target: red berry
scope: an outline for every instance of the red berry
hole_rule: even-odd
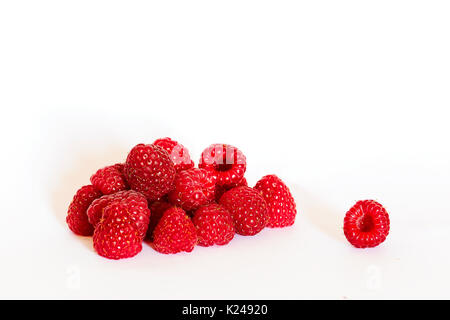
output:
[[[68,209],[68,214],[66,218],[66,221],[70,229],[75,233],[79,235],[86,236],[91,236],[94,230],[93,226],[89,223],[88,218],[86,211],[89,206],[94,200],[102,195],[93,185],[87,185],[80,188],[76,193]]]
[[[132,189],[142,193],[147,197],[149,201],[154,201],[166,194],[172,189],[176,173],[174,165],[167,152],[163,149],[154,145],[137,144],[129,153],[125,165],[125,174],[128,182],[131,188]]]
[[[203,151],[199,163],[199,167],[209,171],[215,176],[218,185],[223,186],[232,187],[240,182],[244,176],[246,169],[246,158],[240,150],[232,146],[224,144],[213,144]]]
[[[176,186],[168,195],[169,202],[173,204],[182,207],[185,211],[193,210],[214,200],[215,184],[214,178],[208,171],[201,169],[194,168],[179,172],[176,177],[174,185]]]
[[[276,227],[283,227],[290,226],[294,223],[297,212],[294,198],[292,196],[290,191],[283,181],[275,175],[266,175],[256,183],[255,189],[260,191],[264,198],[268,206],[269,219],[267,225],[269,227],[275,228]]]
[[[93,201],[87,210],[87,215],[91,224],[96,228],[98,224],[104,216],[105,208],[112,204],[121,203],[126,207],[131,219],[135,222],[138,231],[142,238],[145,236],[149,223],[151,212],[148,207],[147,201],[144,195],[133,190],[125,190],[127,191],[122,191],[112,194],[103,196]]]
[[[166,150],[169,154],[174,164],[176,171],[186,170],[194,167],[194,163],[191,159],[188,150],[181,144],[167,137],[161,139],[157,139],[153,144],[162,148]]]
[[[150,205],[151,216],[150,221],[147,232],[146,239],[150,240],[151,242],[153,239],[153,233],[157,224],[158,224],[165,211],[174,206],[165,200],[157,200]]]
[[[198,242],[200,246],[224,245],[230,242],[234,236],[233,220],[229,212],[222,206],[218,204],[211,204],[202,207],[197,210],[196,211],[193,218],[193,222],[197,230]]]
[[[245,177],[236,185],[234,185],[230,187],[220,186],[221,185],[216,185],[215,194],[215,198],[216,202],[219,202],[222,195],[227,191],[235,187],[242,186],[248,186],[248,184],[246,179]]]
[[[110,166],[100,169],[90,178],[92,185],[102,192],[102,193],[106,195],[114,193],[119,191],[128,189],[128,185],[125,178],[124,174],[120,170],[120,165],[116,165]]]
[[[188,253],[192,251],[197,242],[197,238],[196,229],[191,220],[181,208],[175,207],[166,210],[156,227],[153,234],[154,239],[153,244],[154,249],[165,254],[172,254],[184,251]]]
[[[268,219],[268,207],[262,195],[256,190],[249,187],[243,186],[234,188],[226,192],[220,199],[220,204],[222,205],[231,213],[233,220],[236,233],[243,235],[254,235],[260,232],[266,226]]]
[[[136,226],[135,222],[130,216],[128,212],[128,207],[122,203],[119,202],[110,204],[105,210],[104,216],[95,230],[93,240],[95,249],[99,255],[111,259],[119,259],[133,257],[142,250],[142,238]]]
[[[348,241],[355,247],[360,248],[374,247],[382,243],[386,238],[389,233],[390,225],[389,215],[383,206],[374,200],[365,200],[361,201],[358,201],[347,213],[344,220],[344,233]]]

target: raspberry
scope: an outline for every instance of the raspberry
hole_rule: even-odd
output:
[[[197,242],[197,238],[196,229],[191,220],[181,208],[175,207],[166,210],[156,227],[153,234],[154,239],[153,246],[156,251],[166,254],[177,253],[183,251],[188,252],[192,251]]]
[[[89,206],[94,200],[102,195],[93,185],[87,185],[80,188],[76,193],[68,209],[68,214],[66,218],[66,221],[70,229],[76,234],[84,236],[91,236],[94,230],[93,226],[89,223],[86,211]]]
[[[135,223],[138,231],[142,238],[145,236],[149,223],[151,212],[148,207],[147,201],[144,195],[132,190],[125,191],[121,191],[114,194],[105,195],[93,201],[87,210],[87,215],[90,223],[96,228],[98,224],[104,216],[105,209],[110,205],[120,203],[126,207],[130,217]]]
[[[210,171],[216,178],[218,185],[223,186],[232,187],[240,182],[244,176],[246,169],[246,158],[240,150],[230,145],[222,144],[213,144],[203,151],[199,163],[199,167]]]
[[[139,144],[130,151],[127,157],[125,165],[125,174],[128,182],[131,188],[132,189],[142,193],[147,197],[149,201],[154,201],[166,194],[172,189],[176,171],[167,151],[155,145],[149,145]]]
[[[160,200],[153,202],[150,206],[151,216],[150,221],[147,232],[146,239],[150,240],[151,242],[153,239],[153,233],[156,226],[159,222],[165,211],[174,206],[168,202],[164,200]]]
[[[193,218],[193,222],[197,230],[198,244],[205,247],[215,245],[224,245],[230,242],[234,236],[233,220],[229,212],[223,206],[216,204],[211,204],[197,209]]]
[[[256,190],[249,187],[243,186],[234,188],[226,192],[220,199],[220,204],[222,205],[231,213],[233,220],[236,233],[243,235],[254,235],[260,232],[266,225],[269,217],[268,214],[268,208],[262,195]]]
[[[242,186],[248,186],[248,184],[246,179],[245,177],[236,185],[234,185],[230,187],[228,187],[216,185],[215,194],[215,198],[216,202],[219,202],[222,195],[227,191],[235,187]]]
[[[288,188],[281,179],[274,175],[266,175],[256,183],[255,189],[260,191],[264,198],[268,206],[269,218],[267,226],[273,228],[290,226],[294,223],[297,212],[295,202]]]
[[[194,163],[191,159],[188,150],[184,146],[173,140],[167,137],[161,139],[157,139],[153,144],[162,148],[168,152],[174,164],[176,171],[179,172],[179,171],[189,169],[194,167]]]
[[[168,195],[169,202],[173,204],[181,207],[186,211],[193,210],[214,200],[215,186],[215,181],[213,176],[208,171],[201,169],[194,168],[179,172],[176,177],[174,185],[174,188]]]
[[[374,200],[365,200],[361,201],[358,201],[347,213],[344,220],[344,233],[348,241],[355,247],[360,248],[374,247],[382,243],[386,238],[389,233],[390,225],[389,215],[383,206]]]
[[[133,257],[142,250],[142,238],[137,229],[135,222],[130,217],[127,206],[122,203],[118,202],[110,205],[105,209],[104,216],[95,230],[93,240],[95,249],[99,255],[111,259],[119,259]]]
[[[111,194],[119,191],[128,189],[128,185],[126,181],[125,177],[123,173],[123,168],[120,168],[121,164],[115,164],[117,165],[110,166],[100,169],[90,178],[92,185],[102,192],[105,195]]]

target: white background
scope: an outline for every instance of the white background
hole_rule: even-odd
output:
[[[450,2],[444,1],[88,1],[1,1],[0,6],[0,91],[2,152],[1,163],[0,298],[42,298],[261,299],[316,299],[449,298],[450,188],[449,114],[450,100]],[[116,262],[99,257],[92,248],[92,239],[74,236],[65,225],[66,210],[74,193],[98,168],[124,160],[128,151],[139,142],[149,143],[168,135],[186,145],[196,163],[202,150],[211,143],[223,142],[238,146],[248,158],[247,178],[252,186],[263,174],[276,173],[290,186],[300,210],[293,228],[267,229],[254,237],[236,237],[227,247],[197,248],[190,254],[160,255],[146,245],[137,257]],[[388,209],[391,219],[391,234],[381,246],[367,250],[355,249],[346,241],[341,228],[345,212],[359,199],[377,199]]]

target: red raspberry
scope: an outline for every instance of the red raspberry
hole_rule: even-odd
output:
[[[208,171],[201,169],[194,168],[179,172],[176,177],[174,185],[176,186],[168,195],[169,202],[173,204],[181,207],[186,211],[193,210],[214,200],[215,184],[214,178]]]
[[[219,202],[222,195],[227,191],[235,187],[242,186],[248,186],[248,184],[246,179],[245,177],[236,185],[234,185],[230,187],[228,187],[216,185],[215,194],[215,198],[216,202]]]
[[[294,198],[292,196],[290,191],[283,181],[275,175],[266,175],[256,183],[255,189],[260,191],[264,198],[268,206],[269,218],[267,226],[273,228],[290,226],[294,223],[297,212]]]
[[[158,224],[165,211],[174,206],[165,200],[159,200],[154,202],[150,205],[151,216],[150,221],[147,232],[146,239],[150,240],[151,242],[153,239],[153,233],[157,224]]]
[[[94,230],[93,226],[89,223],[86,211],[89,206],[94,200],[102,195],[93,185],[87,185],[80,188],[76,193],[68,209],[68,214],[66,218],[66,221],[70,229],[75,233],[79,235],[86,236],[91,236]]]
[[[124,174],[120,170],[120,164],[117,165],[109,166],[98,170],[94,175],[92,175],[90,179],[93,186],[99,190],[105,195],[111,194],[119,191],[128,189],[128,185],[125,178]]]
[[[125,166],[125,173],[128,182],[131,188],[132,189],[142,193],[147,197],[149,201],[154,201],[166,194],[172,189],[176,171],[167,151],[155,145],[149,145],[139,144],[133,148],[128,155]]]
[[[166,150],[169,154],[174,164],[176,171],[186,170],[194,167],[194,163],[191,159],[188,150],[182,145],[176,141],[175,141],[167,137],[161,139],[157,139],[153,144],[162,148]]]
[[[165,254],[176,253],[183,251],[188,252],[192,251],[197,242],[197,238],[196,229],[191,220],[181,208],[175,207],[166,210],[156,227],[153,234],[154,239],[153,244],[154,249],[157,251]]]
[[[234,231],[233,220],[229,212],[223,206],[214,203],[214,204],[207,205],[200,208],[195,212],[193,219],[194,224],[197,229],[198,243],[201,246],[223,245],[228,243],[234,238]]]
[[[382,243],[386,238],[389,233],[390,225],[389,215],[383,206],[374,200],[365,200],[361,201],[358,201],[347,213],[344,220],[344,233],[348,241],[355,247],[360,248],[374,247]]]
[[[220,199],[220,204],[222,205],[231,213],[233,220],[236,233],[243,235],[254,235],[260,232],[266,225],[269,217],[268,214],[268,208],[262,195],[255,189],[243,186],[234,188],[226,192]]]
[[[99,255],[111,259],[119,259],[133,257],[142,250],[142,238],[137,228],[135,223],[128,212],[128,207],[122,203],[118,202],[110,205],[105,209],[104,216],[95,230],[93,240],[95,249]]]
[[[246,158],[240,150],[232,146],[224,144],[213,144],[203,151],[199,163],[199,167],[210,171],[216,178],[217,184],[221,186],[233,187],[239,183],[244,176],[246,169]]]
[[[112,204],[121,203],[126,207],[131,218],[135,223],[140,235],[144,238],[148,228],[151,212],[148,207],[147,201],[144,195],[132,190],[125,191],[121,191],[114,194],[105,195],[93,201],[87,210],[87,215],[91,224],[96,228],[98,224],[104,216],[104,212],[107,207]]]

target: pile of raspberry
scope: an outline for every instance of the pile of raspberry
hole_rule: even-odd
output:
[[[93,236],[93,246],[98,254],[109,259],[131,258],[140,252],[144,241],[160,253],[169,254],[192,251],[196,245],[203,246],[226,245],[238,234],[244,236],[256,235],[266,227],[281,228],[293,225],[297,213],[296,204],[289,189],[282,180],[275,175],[267,175],[261,178],[253,188],[248,186],[245,176],[246,168],[246,158],[240,150],[233,146],[225,144],[214,144],[203,150],[197,169],[186,148],[170,138],[157,139],[153,144],[137,144],[129,153],[125,162],[100,169],[90,177],[91,184],[81,187],[76,193],[69,207],[66,220],[69,227],[76,235]],[[389,219],[383,207],[374,201],[368,200],[357,204],[347,214],[344,226],[344,233],[351,243],[358,247],[371,247],[383,242],[389,230]]]

